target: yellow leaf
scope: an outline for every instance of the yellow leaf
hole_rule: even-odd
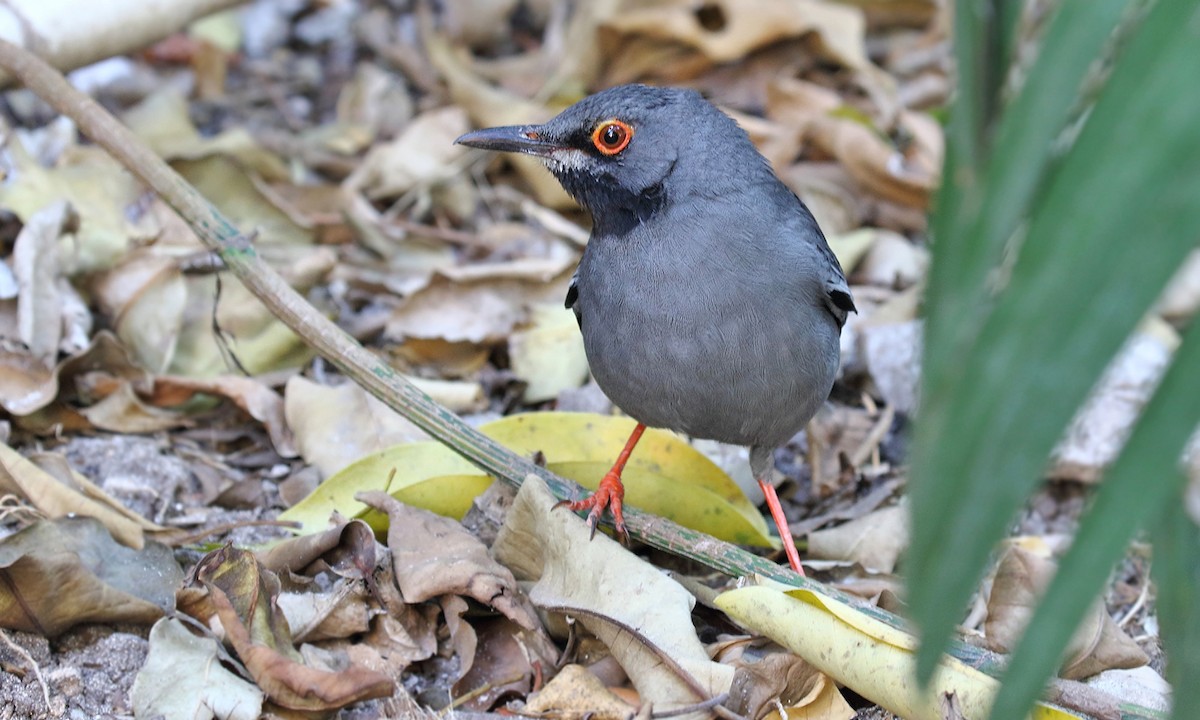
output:
[[[777,642],[850,689],[895,714],[913,719],[942,717],[938,709],[938,698],[952,694],[963,717],[985,717],[1000,682],[952,658],[945,657],[929,688],[921,693],[915,678],[915,638],[846,604],[810,590],[794,589],[784,592],[780,588],[760,586],[729,591],[717,597],[716,605],[740,625]],[[1030,715],[1031,720],[1065,720],[1079,716],[1039,703]]]
[[[651,429],[645,433],[623,473],[628,504],[731,542],[762,546],[773,545],[763,517],[728,476],[702,454],[673,433]],[[399,500],[453,517],[461,517],[469,507],[471,500],[491,482],[482,472],[438,443],[416,443],[396,446],[357,461],[322,483],[314,493],[283,514],[280,519],[301,522],[306,533],[322,528],[332,510],[358,517],[366,507],[352,498],[361,490],[386,489]],[[618,455],[635,424],[631,419],[581,413],[542,412],[510,416],[481,427],[481,431],[521,455],[544,452],[549,469],[593,489]],[[375,527],[382,517],[364,517]]]
[[[351,517],[363,517],[377,531],[386,528],[386,517],[370,510],[354,497],[356,493],[369,490],[386,490],[400,501],[447,516],[461,519],[475,497],[489,486],[492,480],[473,465],[439,443],[428,441],[397,445],[357,460],[322,482],[310,495],[280,515],[281,520],[301,523],[302,534],[323,530],[333,510]]]

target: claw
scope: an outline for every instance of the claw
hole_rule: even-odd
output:
[[[606,510],[610,511],[613,517],[615,529],[619,540],[624,544],[628,544],[629,538],[623,517],[622,508],[624,489],[620,476],[610,471],[601,481],[596,491],[582,500],[573,502],[569,501],[562,501],[556,504],[554,508],[565,507],[573,512],[588,510],[587,523],[591,531],[591,537],[594,537],[598,525]]]

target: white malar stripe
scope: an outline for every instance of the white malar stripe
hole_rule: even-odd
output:
[[[552,170],[565,171],[589,169],[587,156],[583,151],[573,148],[560,148],[552,151],[547,155],[543,156],[543,162]]]

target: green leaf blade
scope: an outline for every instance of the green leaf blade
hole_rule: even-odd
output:
[[[1200,327],[1193,326],[1178,350],[1172,364],[1117,461],[1107,474],[1071,546],[1019,644],[992,711],[993,717],[1020,717],[1033,704],[1047,676],[1053,674],[1080,618],[1102,588],[1112,568],[1138,530],[1173,497],[1182,491],[1185,481],[1178,462],[1191,431],[1200,420],[1200,407],[1195,400],[1200,394]]]
[[[1106,364],[1200,234],[1200,136],[1193,129],[1200,101],[1190,89],[1195,42],[1195,3],[1178,0],[1156,4],[1130,42],[1074,147],[1047,181],[1007,288],[997,299],[974,344],[952,357],[954,366],[942,372],[958,381],[951,393],[933,377],[914,451],[914,524],[909,596],[926,645],[919,656],[919,674],[926,679],[981,574],[991,548],[1040,478],[1048,452]],[[931,336],[928,353],[945,352]]]

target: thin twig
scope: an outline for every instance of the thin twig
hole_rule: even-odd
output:
[[[651,712],[651,717],[657,720],[663,718],[668,718],[691,713],[714,709],[716,707],[723,704],[729,697],[729,693],[721,693],[707,700],[690,705],[678,707],[668,710]]]
[[[0,639],[12,650],[23,658],[29,666],[34,674],[37,681],[41,688],[48,713],[53,713],[49,690],[47,685],[41,673],[40,667],[29,652],[23,647],[11,640],[4,630],[0,628]]]

